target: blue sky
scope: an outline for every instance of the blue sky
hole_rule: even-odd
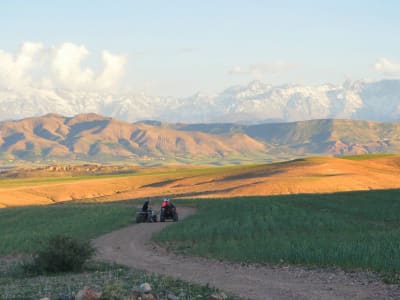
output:
[[[5,1],[0,4],[0,25],[2,29],[0,47],[2,51],[16,56],[22,44],[26,42],[42,43],[43,50],[69,43],[84,47],[89,53],[79,63],[97,73],[103,68],[101,57],[103,51],[123,56],[123,76],[118,76],[123,88],[155,95],[185,96],[200,91],[208,93],[220,91],[233,84],[244,84],[255,79],[274,84],[298,83],[303,84],[340,83],[347,79],[374,79],[399,77],[400,73],[400,1],[294,1],[100,1]]]

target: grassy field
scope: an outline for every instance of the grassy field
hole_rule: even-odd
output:
[[[93,179],[93,180],[105,178],[122,177],[130,176],[125,174],[121,175],[111,175],[89,176],[75,176],[55,177],[51,177],[31,178],[27,179],[23,178],[13,179],[0,179],[0,188],[22,187],[29,186],[33,186],[43,184],[56,184],[60,183],[73,182],[83,180],[89,180]]]
[[[198,207],[198,213],[182,222],[170,226],[155,238],[177,252],[240,262],[305,265],[315,267],[338,267],[348,270],[369,270],[391,276],[398,279],[400,272],[400,190],[381,190],[383,191],[352,192],[329,194],[300,195],[198,200],[175,200],[176,206],[187,205]],[[1,255],[34,252],[41,241],[52,235],[61,233],[80,238],[87,239],[132,223],[137,202],[125,201],[116,203],[69,203],[46,206],[7,208],[0,210],[0,298],[22,298],[34,295],[38,298],[48,296],[71,295],[84,285],[100,287],[117,281],[127,291],[134,285],[148,281],[159,291],[167,289],[178,293],[183,290],[188,300],[202,294],[206,299],[214,290],[207,287],[194,285],[164,277],[160,277],[117,266],[95,265],[78,274],[29,277],[20,272],[18,263],[2,262]]]
[[[84,239],[91,238],[133,222],[135,213],[135,208],[133,202],[128,201],[121,203],[97,204],[81,203],[83,204],[69,203],[56,205],[8,208],[0,209],[0,254],[25,253],[35,251],[39,245],[40,241],[56,234],[66,234],[75,237]]]
[[[40,242],[55,234],[64,234],[83,239],[88,239],[127,225],[133,223],[137,202],[129,201],[115,203],[68,203],[57,205],[28,207],[6,208],[0,210],[0,299],[38,299],[45,297],[57,299],[62,296],[71,297],[85,285],[101,290],[108,286],[119,286],[124,293],[128,294],[134,287],[138,287],[142,282],[149,282],[155,292],[161,294],[167,291],[176,295],[184,294],[180,299],[196,299],[199,294],[201,299],[207,299],[218,290],[210,287],[197,285],[163,276],[156,275],[115,265],[91,262],[81,273],[55,274],[48,276],[33,276],[24,272],[22,266],[23,261],[19,259],[2,258],[2,255],[11,255],[19,253],[32,253],[40,246]],[[228,299],[237,299],[230,296]]]
[[[391,154],[383,153],[382,154],[378,153],[379,154],[373,154],[355,155],[350,155],[340,156],[340,158],[357,161],[367,160],[372,159],[388,157],[392,157],[396,155],[395,154]]]
[[[163,176],[169,176],[171,177],[191,175],[204,175],[208,174],[213,175],[227,172],[245,170],[255,166],[262,165],[253,163],[243,166],[231,166],[233,165],[219,167],[211,166],[202,166],[194,168],[183,168],[179,166],[161,167],[155,167],[147,169],[139,169],[128,172],[112,174],[98,174],[94,173],[89,175],[58,175],[56,176],[50,172],[43,172],[40,176],[36,175],[26,178],[0,178],[0,188],[20,187],[40,185],[43,184],[56,184],[72,182],[78,182],[84,180],[115,179],[122,178],[132,178],[144,176],[152,177]]]
[[[212,294],[218,292],[216,289],[186,282],[165,276],[160,276],[116,265],[91,262],[82,273],[57,274],[49,276],[26,276],[21,271],[18,263],[2,263],[0,259],[0,299],[40,299],[47,296],[51,299],[58,299],[62,297],[70,299],[81,289],[86,286],[100,290],[111,286],[118,287],[127,296],[134,287],[138,288],[142,283],[147,282],[152,286],[152,289],[160,295],[165,295],[165,293],[171,293],[180,297],[180,299],[209,299]],[[238,298],[229,296],[227,300],[234,300]],[[112,299],[119,299],[119,297]]]
[[[164,242],[173,250],[184,253],[241,262],[291,264],[324,267],[339,267],[349,270],[361,269],[384,273],[400,274],[400,190],[388,190],[384,191],[354,192],[327,194],[235,198],[223,200],[197,200],[185,203],[198,207],[198,213],[185,221],[184,225],[170,226],[156,237],[159,241]],[[184,203],[178,202],[178,206]]]

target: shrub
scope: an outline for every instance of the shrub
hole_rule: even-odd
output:
[[[95,254],[95,250],[88,241],[81,241],[68,236],[61,235],[57,235],[50,238],[36,254],[34,260],[33,267],[39,272],[51,273],[70,272],[74,272],[82,270],[84,263]]]
[[[121,282],[115,281],[117,282],[112,282],[107,284],[103,289],[102,293],[101,300],[116,300],[123,299],[124,297],[124,290]]]

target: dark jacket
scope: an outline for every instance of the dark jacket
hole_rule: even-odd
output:
[[[145,203],[144,203],[142,208],[142,212],[147,212],[149,208],[149,201],[147,201],[149,200],[145,201]]]

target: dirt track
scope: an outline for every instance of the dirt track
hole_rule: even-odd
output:
[[[168,275],[188,281],[203,284],[209,284],[229,293],[239,296],[245,299],[273,300],[288,299],[317,299],[400,299],[400,286],[384,285],[371,275],[365,274],[346,274],[340,271],[307,270],[295,267],[272,267],[235,264],[199,258],[177,256],[166,252],[164,249],[158,247],[150,241],[153,234],[160,231],[171,223],[151,223],[134,225],[115,231],[94,240],[94,244],[98,250],[98,258],[136,268],[160,274]],[[194,213],[192,209],[180,208],[180,218]]]

